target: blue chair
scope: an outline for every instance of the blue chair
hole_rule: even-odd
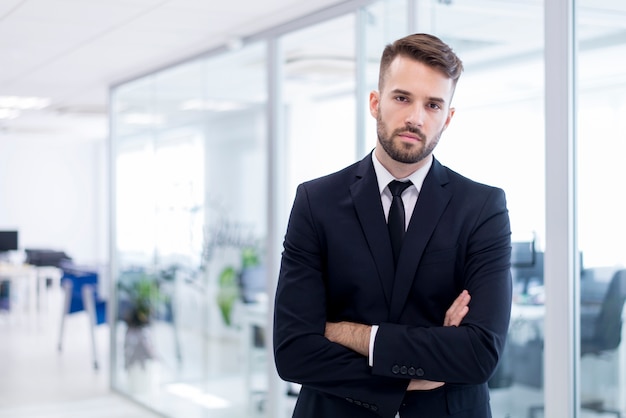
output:
[[[96,370],[99,368],[95,337],[95,327],[100,324],[106,323],[107,316],[106,311],[107,304],[106,300],[102,299],[98,293],[98,273],[96,269],[85,267],[65,264],[61,266],[63,274],[61,278],[61,283],[64,294],[64,299],[63,310],[60,327],[60,331],[58,347],[59,351],[62,351],[62,346],[65,322],[66,316],[72,314],[85,311],[88,315],[90,334],[92,345],[93,365]]]

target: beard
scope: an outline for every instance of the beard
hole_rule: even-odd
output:
[[[436,147],[443,132],[443,129],[429,140],[423,132],[418,128],[410,126],[399,128],[388,134],[387,124],[382,119],[379,112],[377,119],[377,131],[378,141],[386,153],[394,160],[401,163],[410,164],[418,163],[430,155]],[[394,141],[394,138],[400,134],[408,132],[419,136],[423,143],[422,147],[402,143]]]

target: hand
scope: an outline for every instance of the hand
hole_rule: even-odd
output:
[[[446,383],[441,382],[417,379],[412,379],[409,384],[406,390],[409,391],[421,391],[432,390],[441,387]]]
[[[444,320],[444,326],[459,326],[461,322],[469,311],[468,305],[471,299],[471,298],[467,290],[463,290],[459,296],[455,300],[446,313]]]
[[[458,327],[470,309],[468,306],[471,298],[467,290],[463,290],[459,296],[455,300],[447,311],[444,320],[444,326],[451,326]],[[412,379],[407,387],[407,391],[420,390],[432,390],[442,386],[446,383],[440,382],[417,379]]]

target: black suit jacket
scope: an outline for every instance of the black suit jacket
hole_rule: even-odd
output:
[[[426,177],[406,233],[397,268],[393,268],[393,256],[371,155],[337,173],[302,184],[298,187],[285,238],[274,312],[274,349],[277,369],[282,379],[303,384],[293,417],[392,417],[406,403],[405,390],[411,377],[446,382],[444,389],[433,391],[432,409],[442,412],[431,416],[489,417],[487,381],[495,369],[504,345],[509,323],[511,300],[510,257],[510,228],[504,193],[500,189],[472,182],[435,161]],[[380,325],[374,348],[373,367],[368,366],[366,358],[324,337],[325,323],[343,321]],[[443,327],[445,312],[463,289],[467,289],[472,297],[469,313],[459,327]],[[427,404],[431,395],[421,393]]]

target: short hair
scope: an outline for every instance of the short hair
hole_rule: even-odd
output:
[[[407,36],[387,45],[384,50],[381,57],[378,87],[380,91],[384,83],[384,79],[387,71],[391,63],[397,56],[402,55],[420,62],[442,73],[453,81],[453,86],[455,86],[463,70],[463,66],[462,62],[448,45],[438,38],[429,34],[419,33]]]

